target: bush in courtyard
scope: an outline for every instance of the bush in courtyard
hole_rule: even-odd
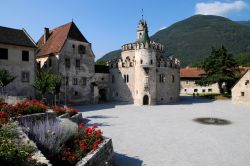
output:
[[[100,143],[103,141],[102,132],[101,130],[97,129],[97,127],[95,126],[87,128],[84,128],[84,124],[80,122],[77,135],[74,138],[74,139],[67,143],[68,146],[64,150],[61,157],[61,161],[65,162],[69,165],[74,165],[80,160],[88,154],[89,152],[94,151],[98,149]]]
[[[5,166],[9,165],[13,166],[24,165],[29,165],[29,159],[30,155],[33,151],[33,149],[29,146],[20,145],[15,139],[18,137],[17,128],[16,124],[10,123],[9,123],[1,127],[0,128],[0,165]]]

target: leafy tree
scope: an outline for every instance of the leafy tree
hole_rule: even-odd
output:
[[[48,91],[50,83],[50,74],[49,72],[41,71],[42,72],[38,72],[36,75],[33,86],[34,86],[34,87],[42,96],[42,98],[44,98],[44,94]]]
[[[56,99],[57,101],[56,94],[57,96],[60,92],[60,90],[62,83],[62,81],[63,77],[61,75],[57,74],[52,74],[51,72],[49,82],[49,89],[48,89],[50,93],[52,93],[54,96],[54,101],[56,106]]]
[[[97,62],[96,60],[96,65],[102,65],[106,66],[106,61],[102,60],[98,60]]]
[[[210,85],[214,83],[218,83],[219,89],[221,94],[225,93],[226,92],[230,94],[231,90],[230,92],[231,87],[235,81],[237,76],[235,75],[239,72],[238,66],[235,60],[233,59],[232,54],[229,54],[224,46],[220,46],[222,47],[218,49],[212,48],[211,55],[204,60],[201,64],[201,68],[206,72],[206,75],[200,80],[196,82],[197,84],[202,86],[206,86]],[[225,87],[223,89],[223,83],[225,83]]]
[[[4,69],[0,69],[0,86],[2,89],[3,92],[3,88],[13,81],[16,77],[11,75],[8,71]]]

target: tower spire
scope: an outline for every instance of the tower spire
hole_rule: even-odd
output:
[[[143,21],[144,14],[143,7],[142,10],[142,19]]]

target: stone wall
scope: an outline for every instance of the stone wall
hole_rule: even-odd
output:
[[[232,89],[232,102],[235,104],[246,104],[250,105],[250,70],[248,70],[245,74],[237,83]]]
[[[112,140],[108,138],[105,138],[103,142],[99,145],[99,148],[95,151],[91,152],[80,161],[75,165],[77,166],[110,166],[114,165],[112,163],[113,151]]]
[[[8,59],[6,60],[0,60],[0,69],[4,69],[9,71],[11,75],[12,75],[16,77],[14,81],[9,84],[5,87],[4,86],[4,91],[8,94],[6,95],[15,96],[20,96],[33,97],[35,96],[34,91],[34,89],[32,85],[34,81],[35,75],[35,48],[26,47],[20,46],[16,46],[10,45],[0,44],[0,48],[4,48],[8,49]],[[29,51],[29,61],[22,61],[22,51]],[[22,79],[22,73],[24,72],[28,72],[29,74],[29,81],[27,82],[23,82]]]
[[[197,80],[186,79],[182,79],[181,82],[181,94],[187,94],[200,93],[198,94],[207,93],[217,93],[219,94],[220,92],[218,87],[218,83],[207,86],[200,86],[195,84],[195,81]],[[194,91],[198,90],[197,91],[197,92]]]

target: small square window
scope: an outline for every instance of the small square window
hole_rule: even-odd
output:
[[[86,86],[87,84],[87,78],[86,77],[82,77],[81,80],[81,84],[82,86]]]
[[[21,75],[21,81],[24,82],[29,82],[30,78],[30,76],[29,72],[22,72]]]
[[[194,89],[194,92],[198,92],[198,89]]]
[[[245,96],[245,92],[241,92],[241,96]]]
[[[208,89],[208,92],[212,92],[212,89]]]
[[[249,84],[249,80],[246,80],[245,83],[245,85],[248,85]]]
[[[69,58],[65,58],[65,66],[66,68],[70,68],[70,59]]]
[[[75,96],[78,96],[78,92],[76,90],[75,92]]]
[[[22,61],[29,61],[29,51],[22,51]]]
[[[184,89],[185,92],[187,92],[187,89]]]
[[[0,48],[0,59],[7,60],[8,60],[8,49],[2,48]]]
[[[73,81],[73,85],[77,85],[77,78],[74,78]]]
[[[78,59],[76,59],[76,68],[80,69],[80,60]]]
[[[204,93],[207,91],[204,89],[201,91]]]

